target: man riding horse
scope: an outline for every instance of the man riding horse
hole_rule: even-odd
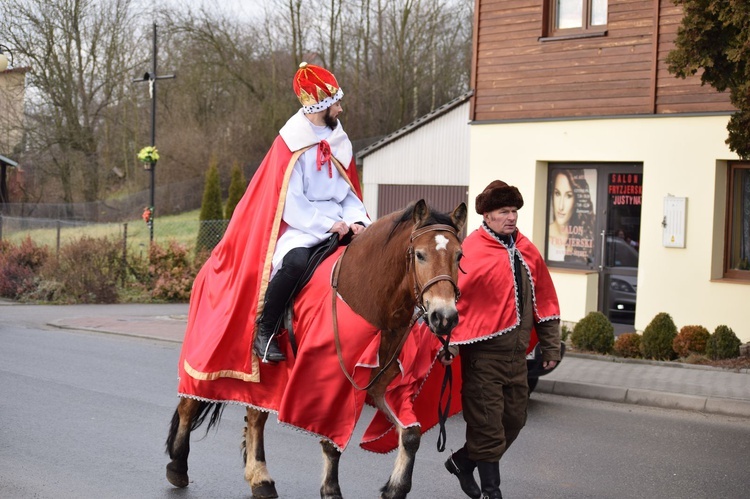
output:
[[[350,230],[355,236],[371,223],[363,204],[350,140],[336,117],[343,111],[340,103],[343,93],[333,74],[323,68],[302,62],[294,77],[293,88],[302,106],[285,124],[253,178],[237,208],[223,238],[197,276],[192,292],[182,365],[186,374],[199,381],[226,377],[241,380],[260,381],[258,359],[267,362],[282,362],[286,358],[276,341],[283,312],[299,279],[307,266],[312,248],[336,233],[341,240]]]

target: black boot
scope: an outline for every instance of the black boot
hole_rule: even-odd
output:
[[[499,462],[489,462],[477,461],[477,467],[481,484],[482,499],[502,499],[502,495],[500,489],[500,481]]]
[[[479,499],[481,495],[481,491],[474,477],[473,472],[477,464],[468,458],[466,448],[464,447],[452,454],[445,463],[445,466],[448,471],[458,477],[461,489],[467,496],[473,499]]]
[[[263,312],[257,321],[253,349],[254,353],[265,362],[279,362],[287,359],[280,349],[277,340],[276,334],[281,324],[281,319],[285,308],[290,299],[296,285],[298,277],[293,266],[286,269],[283,265],[270,281],[266,291]]]
[[[266,291],[263,311],[257,323],[253,348],[255,354],[265,362],[278,362],[286,360],[285,355],[280,350],[275,333],[279,330],[282,320],[282,316],[288,304],[292,302],[292,297],[299,281],[306,269],[311,250],[307,248],[294,248],[284,256],[281,266],[269,283]]]
[[[257,324],[253,346],[254,353],[264,362],[280,362],[286,360],[285,356],[281,351],[278,344],[276,336],[274,334],[275,327],[268,325],[267,321],[263,321],[261,317]]]

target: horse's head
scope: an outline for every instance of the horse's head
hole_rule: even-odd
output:
[[[459,263],[462,256],[461,243],[458,235],[465,225],[467,213],[466,204],[462,203],[449,215],[432,212],[423,199],[414,204],[413,214],[414,229],[411,235],[411,243],[408,253],[409,265],[413,270],[412,276],[417,305],[423,309],[425,318],[431,330],[436,334],[442,336],[449,334],[458,322],[458,314],[456,304],[460,294],[457,285]]]

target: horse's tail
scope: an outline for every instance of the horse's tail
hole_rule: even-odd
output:
[[[208,424],[206,428],[206,434],[213,427],[218,425],[224,408],[224,404],[215,402],[197,401],[198,405],[195,411],[192,415],[189,427],[189,432],[193,431],[202,425],[208,416]],[[171,454],[178,433],[180,422],[179,405],[175,411],[172,418],[168,435],[166,442],[166,453]]]

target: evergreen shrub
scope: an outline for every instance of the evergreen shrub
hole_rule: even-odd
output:
[[[561,326],[561,340],[562,342],[566,342],[570,336],[572,332],[570,328],[567,325],[563,324]]]
[[[614,343],[614,327],[603,313],[594,311],[590,313],[575,325],[570,338],[574,346],[579,350],[590,351],[606,354],[611,351]]]
[[[225,219],[229,220],[231,219],[237,204],[238,204],[245,192],[247,184],[244,174],[238,162],[234,162],[231,172],[231,179],[228,192],[228,197],[225,209]]]
[[[735,358],[739,356],[741,342],[731,328],[725,325],[720,325],[715,330],[707,343],[706,354],[709,358],[716,360]]]
[[[211,251],[222,238],[225,225],[221,222],[218,231],[211,221],[223,221],[224,215],[221,198],[221,192],[218,166],[215,160],[212,160],[209,168],[206,174],[206,179],[199,218],[200,222],[200,226],[196,243],[196,253],[205,250]]]
[[[677,329],[670,315],[662,312],[656,315],[646,327],[642,336],[642,352],[645,358],[659,360],[672,360],[676,358],[676,353],[673,349],[672,345],[674,340],[677,335]]]
[[[637,358],[641,357],[641,336],[637,333],[634,332],[630,333],[625,333],[618,336],[615,341],[613,349],[615,354],[618,356],[626,358]]]
[[[710,333],[705,327],[698,325],[689,325],[681,328],[679,332],[673,341],[673,349],[679,357],[685,358],[692,354],[705,354],[707,343],[710,337]]]

